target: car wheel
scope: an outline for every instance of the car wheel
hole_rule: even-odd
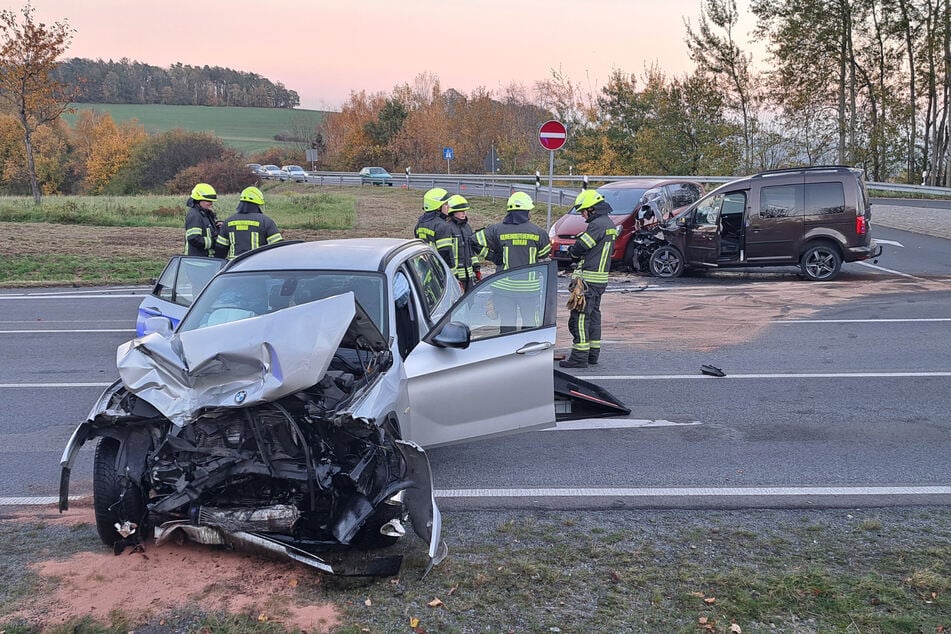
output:
[[[119,442],[112,438],[102,438],[96,447],[93,475],[93,502],[97,532],[104,544],[111,546],[122,538],[115,528],[115,524],[128,520],[139,524],[139,530],[145,516],[146,506],[141,489],[117,470],[117,463],[120,447]]]
[[[800,265],[803,276],[807,279],[813,281],[825,281],[833,279],[840,271],[842,259],[836,248],[822,243],[809,249],[801,256]]]
[[[650,271],[652,275],[662,278],[673,278],[678,277],[683,273],[684,267],[684,263],[683,258],[678,250],[674,247],[667,245],[658,247],[651,255],[649,261]]]

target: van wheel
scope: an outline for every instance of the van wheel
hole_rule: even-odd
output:
[[[120,446],[119,442],[112,438],[102,438],[96,448],[93,473],[93,502],[97,532],[105,545],[111,546],[123,538],[114,527],[116,523],[121,523],[127,520],[138,524],[140,529],[146,513],[146,504],[140,488],[118,470],[117,462]]]
[[[828,245],[818,245],[807,250],[801,257],[800,265],[804,278],[813,281],[825,281],[833,279],[840,271],[842,261],[837,249]]]
[[[684,263],[683,258],[677,249],[671,246],[660,246],[651,254],[649,263],[651,274],[657,277],[664,278],[673,278],[678,277],[683,273],[684,267]]]

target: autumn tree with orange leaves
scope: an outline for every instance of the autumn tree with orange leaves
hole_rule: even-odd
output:
[[[57,65],[57,60],[67,49],[74,31],[65,20],[48,25],[36,21],[33,7],[28,3],[19,12],[0,10],[0,108],[16,117],[22,129],[27,171],[35,204],[42,202],[34,153],[34,137],[41,128],[58,120],[68,108],[74,93],[62,84],[51,79],[50,74]]]

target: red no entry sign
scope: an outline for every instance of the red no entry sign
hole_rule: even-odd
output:
[[[566,126],[558,120],[549,120],[541,125],[538,136],[540,144],[547,150],[556,150],[561,148],[564,144],[566,140],[567,132]]]

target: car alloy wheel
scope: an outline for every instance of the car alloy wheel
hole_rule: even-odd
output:
[[[649,264],[652,275],[663,278],[673,278],[678,277],[683,273],[684,265],[683,259],[678,250],[671,246],[660,246],[650,256]]]
[[[801,269],[805,278],[814,281],[825,281],[833,279],[839,272],[841,267],[841,258],[835,248],[825,245],[811,247],[801,258]]]

